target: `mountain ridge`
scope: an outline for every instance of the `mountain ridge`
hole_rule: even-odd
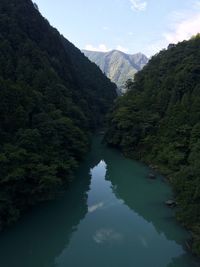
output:
[[[87,57],[93,62],[99,66],[99,67],[102,71],[109,79],[116,84],[120,92],[123,93],[126,91],[125,85],[127,80],[130,79],[132,80],[137,72],[141,70],[148,63],[148,59],[145,55],[140,52],[135,54],[128,54],[118,50],[112,50],[108,52],[82,50],[82,51],[85,55]]]

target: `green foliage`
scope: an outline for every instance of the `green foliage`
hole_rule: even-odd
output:
[[[162,172],[168,175],[173,186],[176,194],[179,209],[177,215],[179,219],[187,227],[193,231],[194,239],[193,248],[196,253],[200,255],[200,233],[199,229],[200,221],[200,116],[200,49],[199,51],[200,42],[199,35],[189,41],[185,41],[175,46],[161,52],[152,58],[147,66],[140,72],[136,75],[135,80],[132,84],[129,81],[127,94],[117,100],[115,105],[108,117],[108,130],[105,137],[108,144],[118,147],[127,155],[158,166]]]
[[[112,103],[116,95],[115,86],[104,76],[96,65],[91,63],[84,55],[53,28],[49,24],[41,15],[30,0],[1,0],[0,5],[0,228],[16,220],[24,209],[37,202],[53,197],[60,186],[69,182],[77,165],[84,156],[89,146],[89,137],[91,132],[101,125],[105,115]]]

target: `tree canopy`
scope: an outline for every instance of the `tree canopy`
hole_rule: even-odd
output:
[[[167,49],[152,57],[148,65],[140,72],[136,74],[135,81],[128,83],[128,93],[118,99],[112,111],[108,117],[108,129],[105,138],[108,144],[119,148],[128,156],[156,165],[162,172],[168,176],[172,184],[177,197],[178,207],[178,211],[177,215],[180,221],[187,227],[192,230],[194,239],[193,246],[193,250],[200,255],[200,48],[200,37],[198,35],[190,40],[171,46]]]
[[[116,95],[115,85],[107,79],[96,65],[92,63],[72,44],[60,35],[58,31],[50,26],[47,20],[43,18],[30,0],[0,0],[0,7],[0,228],[16,220],[24,209],[35,203],[52,197],[59,186],[70,181],[73,173],[79,162],[85,154],[89,146],[89,136],[103,121],[104,116],[110,107]]]

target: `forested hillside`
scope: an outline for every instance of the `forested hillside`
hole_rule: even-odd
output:
[[[49,24],[47,20],[43,18],[36,7],[30,0],[0,0],[0,7],[0,228],[16,220],[24,209],[35,203],[52,197],[59,186],[69,181],[77,165],[88,149],[90,134],[103,123],[104,116],[110,107],[116,95],[116,87],[102,73],[96,65],[90,62],[84,55],[53,28]]]
[[[135,83],[128,83],[128,93],[118,99],[108,119],[108,130],[105,137],[108,144],[119,148],[127,155],[154,165],[164,174],[168,176],[173,186],[176,195],[178,206],[177,218],[193,232],[193,241],[192,248],[194,252],[200,255],[200,36],[198,35],[190,40],[182,42],[175,46],[171,46],[153,57],[145,68],[135,76]]]

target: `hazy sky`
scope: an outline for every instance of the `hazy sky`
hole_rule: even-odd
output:
[[[168,43],[175,43],[189,38],[200,31],[200,0],[32,0],[38,4],[41,13],[47,18],[51,25],[57,28],[67,39],[75,44],[78,48],[91,50],[106,51],[113,49],[118,49],[125,52],[130,53],[142,52],[149,56],[157,52],[168,45]]]

